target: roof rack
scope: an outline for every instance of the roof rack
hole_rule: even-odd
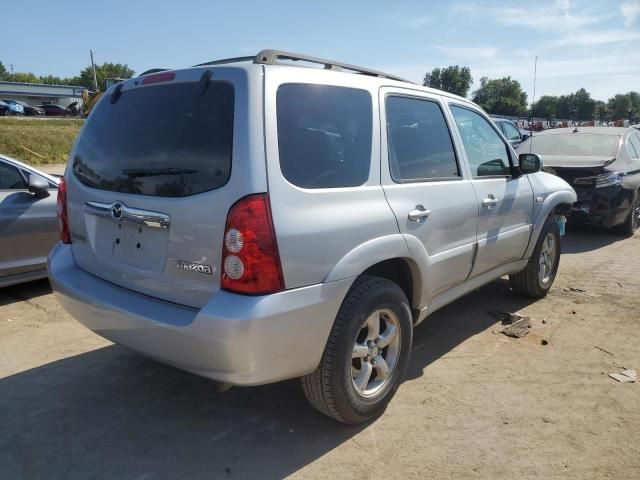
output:
[[[300,54],[277,50],[268,49],[260,51],[256,56],[237,57],[206,62],[195,66],[202,66],[217,65],[240,62],[251,61],[255,64],[274,65],[283,64],[278,60],[293,61],[300,61],[322,65],[324,69],[338,71],[346,70],[365,75],[379,77],[407,83],[415,83],[406,79],[379,71],[326,59]]]

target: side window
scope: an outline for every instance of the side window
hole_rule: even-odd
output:
[[[280,166],[284,177],[293,184],[305,188],[325,188],[358,186],[364,184],[368,179],[371,161],[372,124],[372,99],[367,91],[358,89],[323,85],[297,84],[282,84],[277,91],[277,119]]]
[[[511,141],[516,140],[520,140],[521,138],[520,133],[516,127],[512,124],[509,122],[501,122],[506,138]]]
[[[27,187],[23,177],[19,172],[18,169],[10,165],[0,162],[0,190],[26,189]]]
[[[451,105],[452,112],[463,142],[473,177],[492,176],[507,176],[511,175],[510,161],[507,147],[490,123],[481,115],[469,109]]]
[[[636,160],[640,159],[640,135],[636,133],[632,133],[629,137],[628,141],[629,151],[631,158]]]
[[[389,96],[386,100],[387,136],[390,167],[392,178],[397,182],[426,179],[459,177],[460,175],[450,133],[440,106],[433,101],[397,96]]]

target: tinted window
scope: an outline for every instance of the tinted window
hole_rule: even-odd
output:
[[[332,86],[300,84],[285,84],[279,87],[277,94],[277,113],[278,141],[281,169],[284,176],[289,182],[304,188],[344,187],[361,185],[367,181],[370,168],[372,129],[372,103],[370,94],[363,90]]]
[[[451,109],[463,142],[473,176],[511,175],[508,148],[488,120],[472,110],[451,105]]]
[[[0,162],[0,189],[6,190],[7,189],[26,189],[27,187],[23,177],[19,172],[18,169],[10,165]]]
[[[597,134],[575,133],[551,133],[534,136],[530,141],[533,141],[532,151],[537,154],[550,155],[581,156],[594,156],[615,158],[617,152],[621,136],[605,134],[601,135]]]
[[[637,133],[632,133],[629,137],[628,141],[632,149],[630,149],[631,158],[636,159],[640,158],[640,135],[636,134]],[[635,155],[632,154],[635,153]]]
[[[118,192],[169,197],[182,197],[218,188],[226,183],[230,175],[231,161],[234,93],[231,84],[213,81],[202,95],[196,82],[168,84],[139,88],[123,92],[117,103],[111,104],[111,95],[100,102],[87,121],[73,160],[73,171],[79,180],[91,187]]]
[[[387,134],[390,168],[393,179],[397,181],[403,181],[436,178],[458,177],[459,173],[451,137],[441,109],[437,103],[430,101],[394,96],[389,96],[386,101]]]
[[[501,126],[503,127],[503,130],[507,139],[510,140],[520,140],[520,134],[517,128],[509,122],[501,122]]]

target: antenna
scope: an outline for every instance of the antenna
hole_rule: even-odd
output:
[[[537,55],[535,56],[534,67],[533,92],[532,103],[532,120],[533,118],[533,109],[535,105],[536,88],[537,70]],[[531,132],[530,153],[531,154],[532,152],[533,138],[534,140],[533,129]]]

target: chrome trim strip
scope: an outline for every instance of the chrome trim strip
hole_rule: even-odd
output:
[[[96,202],[85,202],[85,211],[94,215],[113,219],[114,221],[132,223],[138,225],[143,225],[154,228],[169,228],[171,221],[170,216],[163,213],[128,207],[122,202],[118,201],[111,204]]]

